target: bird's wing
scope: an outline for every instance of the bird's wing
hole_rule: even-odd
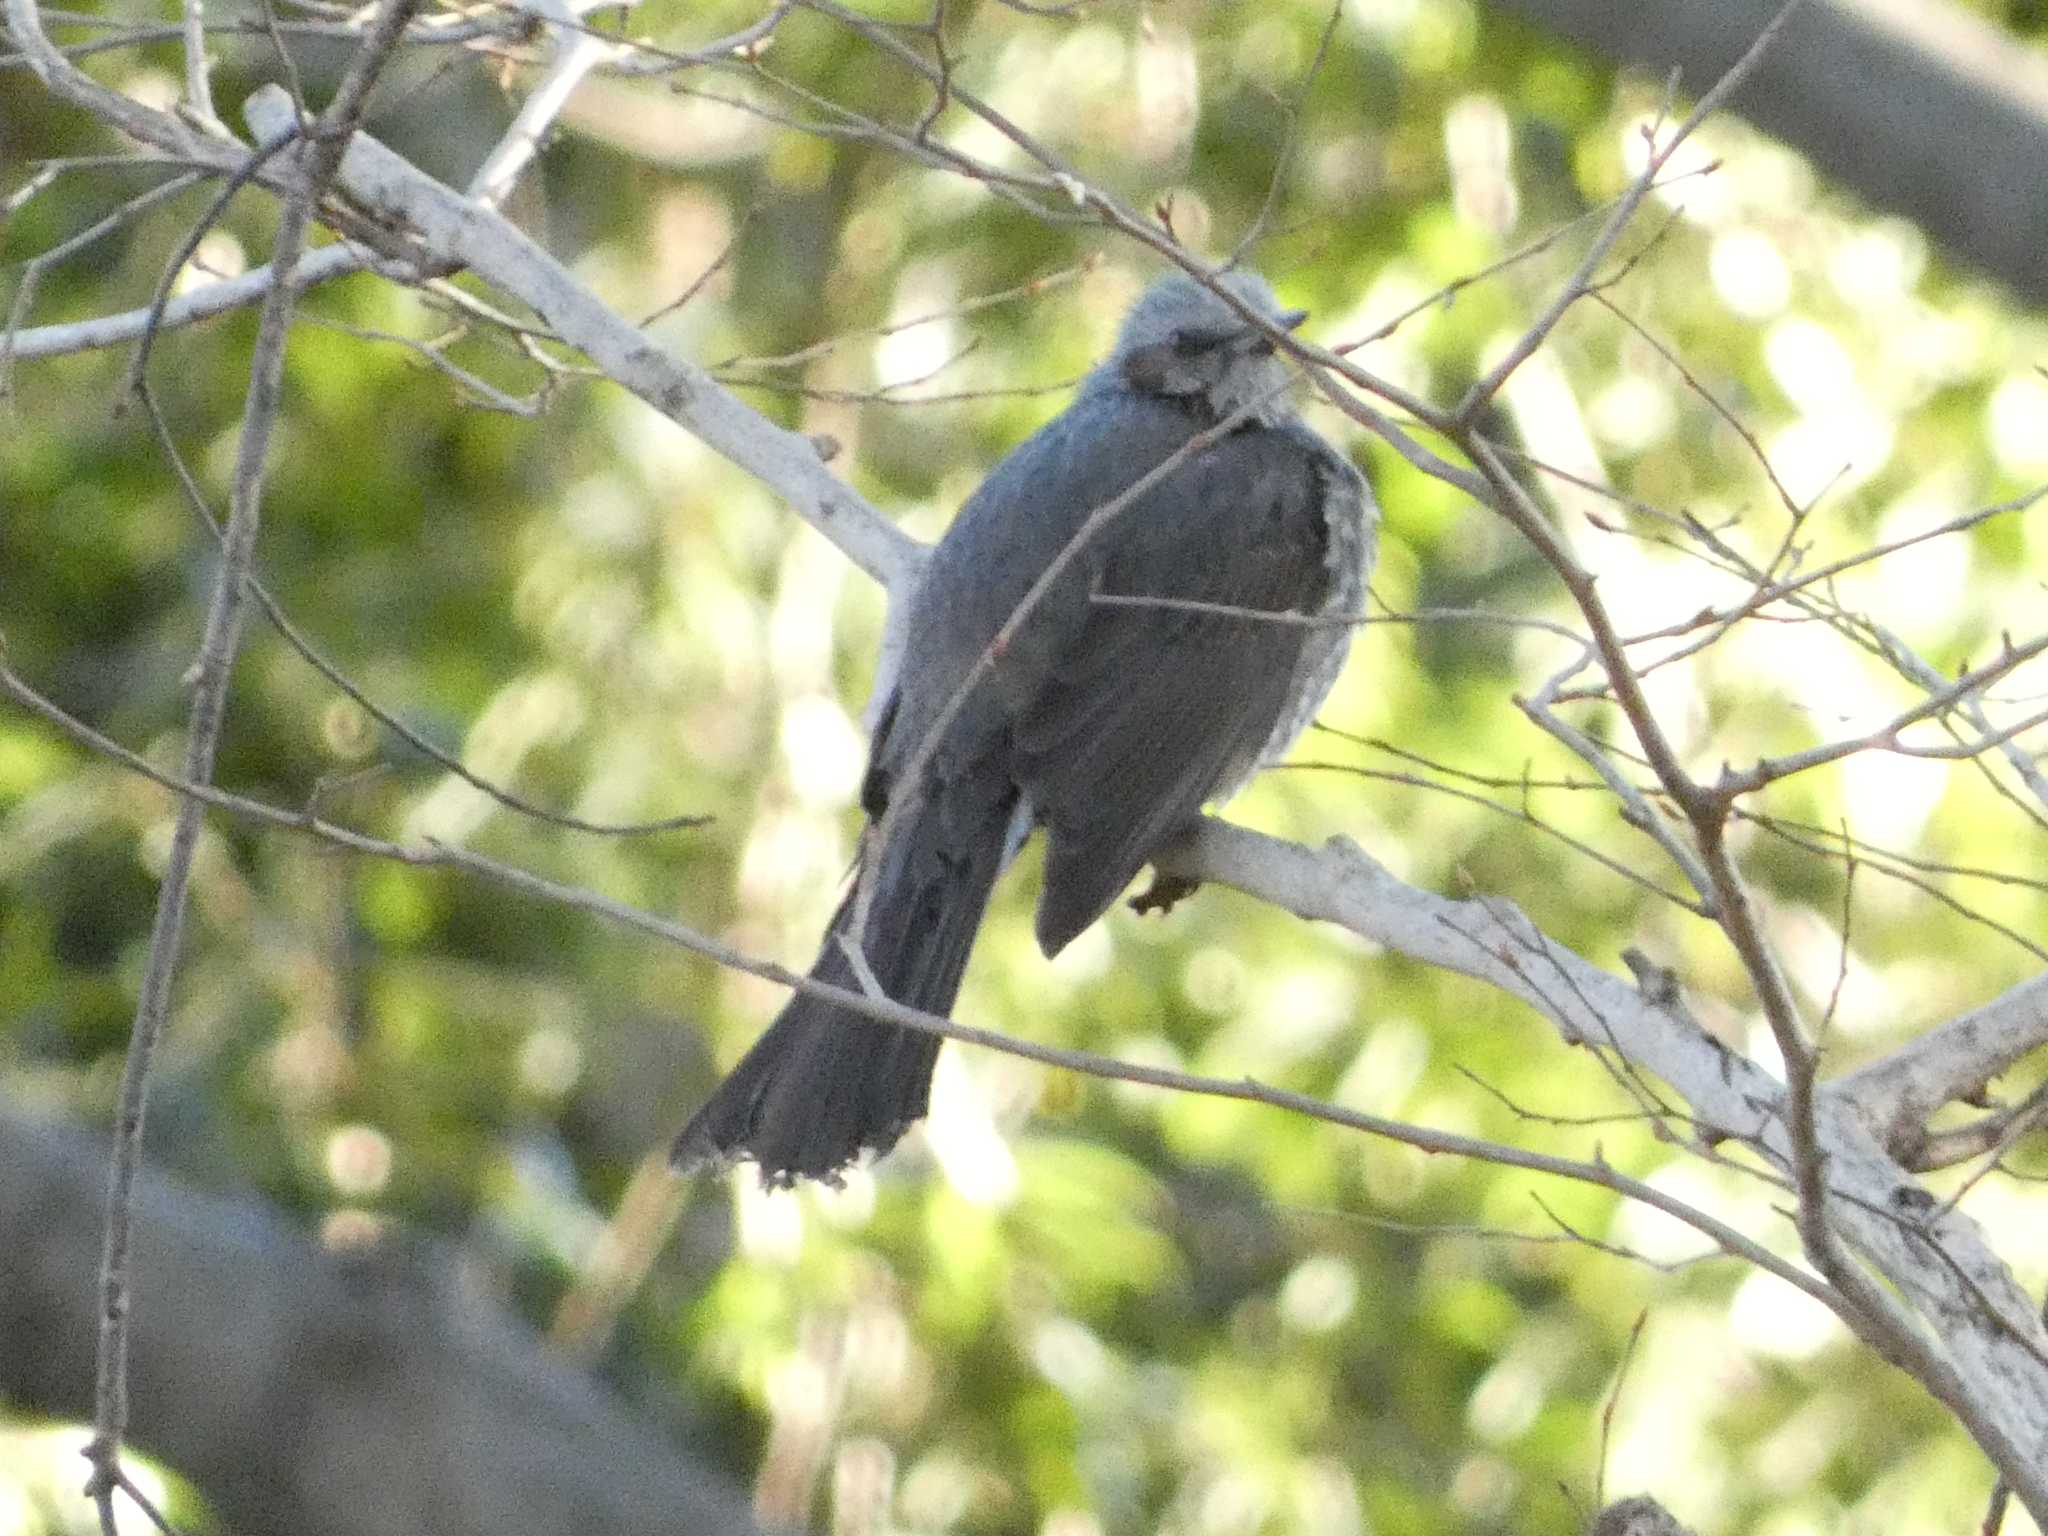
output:
[[[1367,578],[1376,557],[1379,510],[1368,483],[1352,462],[1298,418],[1282,427],[1321,467],[1323,519],[1326,530],[1325,563],[1331,580],[1320,611],[1326,616],[1351,618],[1363,612]],[[1316,714],[1344,666],[1355,630],[1349,623],[1334,623],[1311,629],[1305,637],[1296,672],[1294,709],[1277,720],[1273,734],[1260,751],[1261,761],[1282,757]]]
[[[1050,838],[1037,930],[1042,949],[1055,953],[1106,909],[1160,844],[1195,817],[1206,799],[1243,779],[1293,703],[1306,628],[1255,616],[1095,603],[1048,664],[1042,682],[1013,715],[1014,774]],[[1329,592],[1323,467],[1280,431],[1238,432],[1199,453],[1127,509],[1103,536],[1093,575],[1098,594],[1163,597],[1265,613],[1320,611]]]

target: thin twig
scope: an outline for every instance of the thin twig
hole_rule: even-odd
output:
[[[1332,40],[1343,14],[1343,0],[1332,0],[1313,54],[1285,109],[1286,125],[1281,144],[1268,177],[1266,191],[1260,207],[1252,222],[1231,252],[1227,265],[1234,267],[1246,260],[1263,235],[1279,203],[1284,185],[1298,149],[1307,98],[1327,59]]]
[[[1648,1311],[1639,1312],[1631,1328],[1616,1369],[1614,1384],[1601,1412],[1599,1450],[1596,1471],[1594,1508],[1606,1507],[1606,1477],[1614,1416],[1648,1317]]]
[[[824,981],[750,956],[693,929],[579,887],[569,886],[450,844],[402,845],[167,772],[76,719],[31,688],[0,660],[0,690],[89,749],[157,783],[195,807],[211,806],[249,820],[311,836],[351,851],[411,865],[457,867],[542,900],[585,911],[681,947],[719,964],[819,998],[870,1019],[1107,1080],[1267,1105],[1437,1153],[1478,1159],[1598,1185],[1650,1205],[1699,1231],[1729,1254],[1759,1266],[1832,1308],[1828,1287],[1737,1230],[1658,1188],[1599,1163],[1562,1158],[1388,1119],[1246,1079],[1227,1079],[1142,1064],[1007,1036]]]
[[[509,810],[542,823],[594,835],[628,837],[655,834],[707,825],[711,816],[686,814],[633,823],[599,822],[539,806],[468,768],[458,757],[440,747],[369,696],[340,665],[327,656],[293,620],[253,570],[244,576],[245,586],[278,633],[307,664],[386,729],[447,772]],[[178,447],[152,391],[144,391],[143,402],[160,447],[172,467],[189,507],[218,541],[226,536]]]
[[[93,1469],[85,1492],[95,1503],[104,1536],[117,1534],[116,1496],[130,1487],[120,1465],[129,1414],[128,1360],[133,1203],[140,1170],[151,1067],[168,1017],[203,806],[186,798],[178,805],[122,1076],[108,1179],[100,1281],[99,1335],[93,1435],[85,1453]],[[193,693],[182,777],[195,784],[210,780],[225,721],[228,689],[243,622],[244,581],[255,547],[271,436],[280,406],[284,353],[293,300],[290,283],[278,283],[266,299],[256,339],[220,567],[193,671]],[[306,188],[284,203],[271,255],[280,272],[290,272],[303,248],[319,187],[332,174],[374,82],[418,0],[386,0],[319,127],[327,140],[313,143],[305,154]],[[253,166],[277,151],[274,146],[249,159]]]

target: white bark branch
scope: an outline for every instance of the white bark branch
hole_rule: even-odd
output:
[[[150,309],[144,307],[78,321],[22,328],[0,341],[0,354],[8,360],[59,356],[120,345],[140,339],[148,328]],[[177,329],[261,302],[275,281],[274,267],[265,264],[228,279],[215,281],[173,298],[164,308],[157,330]],[[351,246],[336,244],[309,254],[295,268],[291,281],[300,292],[316,284],[362,271],[372,259]]]
[[[1633,986],[1547,937],[1512,904],[1495,898],[1455,901],[1400,883],[1350,842],[1338,838],[1317,851],[1213,820],[1157,862],[1168,873],[1232,886],[1302,917],[1328,921],[1413,959],[1478,979],[1524,1001],[1551,1021],[1568,1044],[1607,1044],[1635,1067],[1661,1078],[1688,1102],[1695,1120],[1755,1148],[1783,1171],[1791,1167],[1784,1085],[1674,1011],[1655,1005]],[[1814,1131],[1825,1163],[1830,1219],[1911,1304],[1944,1357],[1976,1397],[2012,1455],[2035,1458],[2048,1437],[2048,1340],[2031,1303],[1973,1221],[1956,1211],[1940,1213],[1928,1192],[1885,1153],[1846,1093],[1835,1093],[1816,1106]]]
[[[368,135],[358,133],[350,143],[335,179],[336,189],[355,203],[408,226],[431,256],[467,267],[528,305],[567,343],[578,348],[609,376],[736,464],[772,486],[862,569],[893,591],[900,590],[918,566],[918,546],[826,468],[809,438],[779,427],[747,406],[702,368],[669,352],[591,294],[561,263],[503,218],[420,171]],[[292,127],[294,107],[282,88],[270,86],[253,93],[245,105],[246,120],[264,142]]]
[[[1828,1085],[1827,1092],[1855,1109],[1895,1156],[1909,1159],[1926,1138],[1927,1120],[1940,1106],[1972,1095],[2034,1050],[2048,1044],[2048,975],[2039,975],[2017,985],[1991,1001],[1930,1030],[1873,1063]]]

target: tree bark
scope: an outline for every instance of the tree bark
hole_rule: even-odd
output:
[[[1984,270],[2032,301],[2048,301],[2048,59],[1948,0],[1807,0],[1732,102],[1733,109],[1809,156],[1824,172],[1869,201],[1911,219],[1954,258]],[[1618,62],[1662,75],[1677,66],[1687,87],[1698,90],[1725,72],[1780,9],[1784,0],[1494,0],[1502,8]]]
[[[447,1266],[393,1244],[354,1253],[326,1250],[259,1202],[216,1199],[145,1177],[136,1214],[132,1392],[134,1441],[193,1481],[235,1532],[291,1531],[303,1536],[635,1536],[757,1536],[745,1494],[641,1423],[588,1379],[546,1356],[522,1324],[454,1284]],[[73,1419],[90,1417],[105,1147],[83,1132],[0,1111],[0,1393],[20,1407]]]

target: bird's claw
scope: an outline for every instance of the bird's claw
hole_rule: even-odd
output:
[[[1153,912],[1168,913],[1180,901],[1193,894],[1200,888],[1201,882],[1184,876],[1170,875],[1154,870],[1150,886],[1128,899],[1128,907],[1141,916]]]

